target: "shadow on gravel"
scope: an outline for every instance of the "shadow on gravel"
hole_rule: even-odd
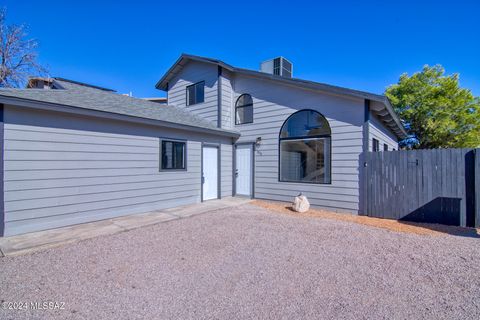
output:
[[[399,223],[411,226],[420,227],[432,230],[433,231],[451,235],[456,236],[466,237],[473,238],[480,238],[479,230],[475,228],[471,228],[455,226],[436,224],[423,223],[406,221],[398,220]]]
[[[388,220],[409,226],[413,227],[420,228],[428,229],[433,231],[450,235],[457,236],[473,238],[480,238],[479,229],[450,225],[435,223],[430,223],[411,221],[390,219],[386,219]],[[286,205],[288,206],[284,206],[285,209],[292,212],[296,212],[291,205]],[[367,216],[363,218],[369,219]]]
[[[254,200],[250,204],[264,208],[271,211],[272,210],[297,217],[310,218],[323,218],[359,224],[372,227],[389,230],[395,232],[407,233],[428,236],[451,235],[472,238],[480,238],[479,229],[458,227],[459,226],[451,226],[432,223],[426,223],[407,221],[403,221],[392,219],[371,217],[365,216],[339,213],[317,209],[311,209],[304,213],[300,213],[293,211],[291,203],[280,202],[276,201]]]

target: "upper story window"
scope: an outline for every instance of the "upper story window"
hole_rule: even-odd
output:
[[[279,180],[283,182],[294,182],[324,184],[331,183],[331,129],[325,117],[319,113],[313,110],[302,110],[293,114],[286,120],[281,129],[279,139],[279,157],[280,163]]]
[[[389,145],[385,144],[384,144],[383,148],[384,146],[384,151],[388,151],[388,146]]]
[[[250,94],[242,94],[237,100],[236,102],[235,109],[236,118],[235,123],[237,125],[242,124],[253,123],[253,100]]]
[[[160,166],[162,170],[186,170],[186,143],[182,141],[177,141],[161,140],[161,164]]]
[[[202,81],[186,87],[186,100],[187,106],[205,102],[204,101],[204,91],[205,83],[206,82]]]

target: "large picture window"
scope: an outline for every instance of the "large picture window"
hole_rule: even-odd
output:
[[[235,107],[236,121],[236,125],[242,124],[253,123],[253,100],[250,94],[242,94],[237,100]]]
[[[204,101],[204,91],[205,83],[206,82],[202,81],[189,86],[187,86],[186,93],[186,98],[187,106],[205,102]]]
[[[186,163],[185,159],[186,149],[186,142],[172,141],[162,140],[161,145],[161,170],[181,170],[186,169]]]
[[[331,183],[331,131],[328,122],[323,115],[313,110],[302,110],[293,114],[286,120],[281,129],[280,134],[279,159],[280,165],[279,176],[279,180],[283,182],[294,182],[307,183],[326,184]]]

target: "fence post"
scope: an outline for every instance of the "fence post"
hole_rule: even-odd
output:
[[[473,150],[474,158],[474,162],[475,164],[473,169],[473,173],[475,176],[475,181],[474,186],[475,192],[474,203],[475,213],[475,217],[474,226],[478,228],[479,226],[480,228],[480,156],[479,151],[480,149],[475,149]]]

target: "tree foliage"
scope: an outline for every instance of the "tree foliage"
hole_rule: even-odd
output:
[[[0,9],[0,87],[20,87],[24,85],[31,74],[42,74],[46,72],[45,68],[37,63],[37,54],[36,49],[39,43],[34,39],[27,39],[26,29],[25,25],[6,25],[6,8]]]
[[[421,71],[409,76],[405,74],[401,75],[398,83],[387,88],[386,95],[412,135],[409,140],[411,144],[412,137],[419,141],[414,147],[419,148],[453,148],[480,147],[480,99],[472,95],[471,91],[460,87],[458,74],[446,75],[444,69],[440,64],[432,67],[425,65]]]

